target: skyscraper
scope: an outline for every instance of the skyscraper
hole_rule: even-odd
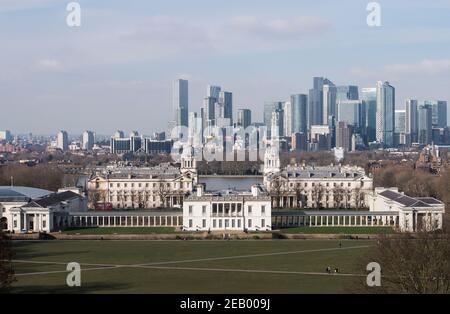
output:
[[[304,94],[297,94],[291,96],[292,113],[292,133],[302,133],[307,134],[308,128],[307,124],[308,116],[308,96]]]
[[[407,144],[406,139],[406,110],[395,110],[395,130],[394,134],[395,138],[395,145],[402,145]]]
[[[215,99],[218,101],[221,90],[221,88],[220,86],[208,85],[207,88],[207,97],[211,97]]]
[[[291,101],[287,101],[283,103],[284,119],[284,125],[283,136],[285,136],[290,137],[292,134],[292,126],[293,122],[292,109],[292,105]]]
[[[86,131],[83,132],[82,137],[82,149],[87,151],[91,151],[94,145],[94,132],[86,130]]]
[[[342,148],[346,151],[351,151],[352,149],[352,145],[353,127],[354,126],[350,125],[344,121],[340,121],[337,123],[336,132],[336,143],[335,147]]]
[[[313,88],[309,90],[309,94],[308,101],[309,101],[308,108],[308,131],[312,125],[323,125],[323,89],[324,81],[323,77],[313,77]]]
[[[443,128],[447,127],[447,103],[446,101],[426,100],[427,101],[420,102],[419,105],[427,105],[431,107],[432,113],[432,124],[434,128]]]
[[[364,120],[363,128],[362,128],[365,141],[368,143],[376,141],[376,127],[377,93],[377,88],[363,88],[361,91],[362,108],[363,122]]]
[[[343,86],[339,86],[335,89],[337,90],[336,101],[351,100],[358,100],[359,98],[358,86],[350,85],[347,85]]]
[[[418,100],[409,99],[406,101],[405,108],[405,127],[406,139],[406,143],[409,147],[412,143],[417,143],[418,141]]]
[[[249,109],[240,109],[238,110],[237,125],[243,127],[244,129],[251,125],[252,121],[251,116],[251,110]]]
[[[174,81],[173,88],[173,105],[175,116],[174,120],[176,126],[188,126],[188,109],[189,111],[188,102],[188,80],[179,79]]]
[[[430,144],[432,140],[432,107],[429,105],[421,104],[423,105],[419,105],[418,114],[418,142],[423,145]]]
[[[63,151],[67,151],[69,143],[68,142],[68,135],[66,131],[61,130],[57,135],[57,143],[56,141],[57,148],[61,149]]]
[[[324,79],[323,92],[323,113],[322,124],[327,124],[330,116],[336,117],[336,97],[337,91],[336,87],[330,80],[326,79]]]
[[[229,125],[233,125],[233,103],[232,92],[222,91],[219,94],[219,101],[221,108],[222,115],[221,118],[229,119]]]
[[[361,119],[361,102],[358,100],[340,100],[337,105],[337,122],[345,122],[349,125],[353,125],[355,127],[360,127]]]
[[[394,131],[395,123],[394,119],[395,115],[395,88],[387,82],[377,81],[377,102],[376,125],[376,138],[378,142],[383,144],[386,147],[394,147]]]

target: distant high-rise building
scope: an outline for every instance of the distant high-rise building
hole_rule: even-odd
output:
[[[264,105],[264,124],[269,128],[271,125],[272,118],[272,114],[275,110],[280,109],[282,109],[283,105],[283,102],[277,102],[266,102]]]
[[[249,109],[240,109],[238,110],[237,125],[243,127],[244,129],[251,125],[252,123],[251,110]]]
[[[358,86],[348,85],[344,85],[346,86],[337,86],[336,90],[337,90],[336,98],[336,102],[347,100],[358,100],[359,98]]]
[[[406,137],[406,110],[395,110],[395,129],[394,133],[395,141],[395,145],[403,145],[407,144]]]
[[[271,139],[276,139],[282,136],[283,136],[284,126],[284,110],[282,109],[277,109],[272,113],[271,128]]]
[[[233,99],[232,94],[231,92],[221,91],[219,94],[219,101],[221,108],[221,118],[229,119],[229,125],[232,125],[233,121]]]
[[[304,94],[297,94],[291,96],[292,113],[292,133],[300,133],[307,134],[308,130],[307,122],[308,120],[308,96]]]
[[[204,117],[203,118],[203,128],[205,128],[209,125],[214,125],[214,122],[216,118],[215,109],[216,99],[212,97],[206,97],[204,100],[203,113]]]
[[[294,151],[306,151],[307,149],[307,134],[305,133],[295,132],[297,133],[293,133],[291,137],[291,150]]]
[[[292,108],[292,104],[290,101],[286,101],[283,105],[284,117],[284,126],[283,135],[289,137],[292,135],[292,130],[293,118],[292,113],[293,109]]]
[[[175,120],[176,126],[188,126],[188,109],[189,111],[188,100],[189,96],[188,91],[188,80],[179,79],[174,81],[173,90],[173,106],[175,114]]]
[[[419,105],[418,114],[418,142],[423,145],[431,144],[432,138],[432,107],[429,105]]]
[[[352,146],[353,126],[344,121],[340,121],[337,123],[336,130],[336,147],[345,149],[343,150],[345,151],[350,151],[352,150]]]
[[[361,91],[362,109],[363,133],[366,143],[368,143],[376,141],[376,123],[377,101],[377,88],[363,88]]]
[[[12,141],[13,138],[10,131],[8,130],[2,130],[4,131],[0,131],[0,142],[4,142],[8,143]]]
[[[87,151],[91,151],[94,145],[95,138],[94,136],[94,132],[86,130],[86,131],[83,132],[82,137],[82,143],[81,147],[82,149]]]
[[[324,81],[323,77],[313,77],[313,88],[309,90],[309,94],[308,101],[309,101],[308,108],[308,129],[310,129],[312,125],[323,125],[323,97],[324,99],[323,90]]]
[[[118,130],[114,133],[113,138],[124,138],[124,132],[122,130]]]
[[[395,88],[387,82],[377,81],[377,103],[376,126],[376,137],[378,142],[382,144],[386,147],[393,147],[394,145],[395,112]]]
[[[447,127],[447,103],[446,101],[426,100],[427,101],[419,102],[419,105],[427,105],[431,107],[432,113],[432,124],[434,128],[443,128]]]
[[[323,91],[323,113],[322,124],[327,124],[330,116],[336,117],[336,99],[337,91],[336,87],[330,80],[326,79],[324,80]]]
[[[68,133],[65,131],[61,130],[57,135],[57,148],[61,149],[63,151],[67,151],[68,149],[69,144],[68,139]]]
[[[358,100],[340,100],[337,105],[337,122],[345,122],[349,125],[359,128],[361,123],[361,102]]]
[[[418,100],[408,99],[405,105],[405,125],[406,143],[409,147],[413,143],[418,143]]]
[[[211,97],[215,99],[218,101],[220,96],[221,88],[220,86],[208,85],[207,88],[207,97]]]

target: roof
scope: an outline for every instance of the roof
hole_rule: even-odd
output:
[[[47,207],[55,204],[59,204],[60,202],[67,201],[71,199],[80,197],[80,195],[75,193],[71,191],[64,191],[66,192],[56,193],[52,194],[42,198],[35,200],[34,203],[35,203],[41,207]]]
[[[438,200],[433,198],[415,198],[390,190],[386,190],[378,194],[388,199],[398,203],[406,207],[433,207],[430,205],[439,205],[443,203]]]
[[[29,187],[13,186],[0,186],[0,202],[28,202],[32,199],[43,197],[52,194],[53,192],[47,190],[36,188]]]
[[[366,174],[365,173],[364,169],[356,167],[325,166],[324,167],[302,166],[288,166],[279,173],[270,174],[269,176],[275,177],[280,175],[286,178],[311,179],[353,179],[364,178]]]
[[[163,211],[153,210],[134,210],[132,211],[95,211],[81,212],[59,213],[63,215],[69,214],[67,215],[72,216],[77,216],[94,217],[98,216],[99,217],[107,217],[109,216],[114,217],[122,216],[120,217],[129,216],[137,216],[141,217],[154,216],[182,216],[183,214],[182,210],[167,210]]]

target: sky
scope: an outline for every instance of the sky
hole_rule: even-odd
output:
[[[338,85],[352,84],[361,87],[373,87],[378,80],[389,81],[396,89],[397,109],[402,109],[406,98],[450,100],[450,0],[421,1],[417,0],[378,1],[381,7],[381,27],[367,26],[367,0],[226,0],[79,0],[81,11],[81,27],[69,27],[66,22],[68,0],[0,0],[0,130],[9,129],[14,133],[55,134],[60,128],[77,135],[86,129],[108,136],[118,129],[126,131],[137,130],[144,135],[166,130],[168,121],[173,119],[171,83],[178,78],[189,79],[189,111],[200,111],[208,84],[221,86],[225,90],[233,92],[234,112],[239,108],[252,108],[254,121],[261,121],[264,101],[287,101],[291,94],[306,93],[312,86],[312,76],[325,76]]]

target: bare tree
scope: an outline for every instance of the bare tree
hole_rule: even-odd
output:
[[[303,202],[304,194],[303,196],[304,190],[304,189],[301,185],[301,183],[297,183],[295,184],[294,185],[294,190],[296,202],[296,206],[297,208],[301,208],[303,206]]]
[[[361,270],[365,269],[366,265],[371,262],[376,262],[380,264],[382,273],[381,287],[375,287],[371,288],[367,287],[365,280],[360,279],[353,289],[359,292],[363,291],[375,293],[402,293],[425,294],[446,294],[450,293],[450,234],[447,221],[446,227],[443,232],[420,232],[414,235],[408,234],[399,234],[394,237],[382,237],[377,243],[376,247],[371,250],[360,261]]]
[[[366,204],[364,204],[365,199],[365,195],[361,190],[359,187],[354,190],[355,204],[357,210],[358,208],[358,210]]]
[[[12,257],[11,244],[10,240],[0,229],[0,289],[4,289],[9,287],[14,280],[14,272],[13,267],[11,261]]]
[[[315,184],[312,190],[312,200],[314,203],[316,208],[318,209],[322,207],[322,200],[325,193],[325,191],[324,187],[320,184]]]
[[[333,194],[334,202],[338,209],[341,209],[343,204],[345,190],[341,187],[339,186],[337,186],[333,188]]]
[[[271,183],[270,191],[270,195],[271,195],[274,208],[280,208],[281,204],[281,199],[283,194],[284,186],[283,188],[283,183],[280,176],[276,177]]]
[[[170,186],[167,185],[170,183],[167,183],[162,180],[161,179],[158,183],[158,192],[157,192],[160,199],[160,203],[162,208],[166,208],[167,206],[167,198],[170,193]]]

